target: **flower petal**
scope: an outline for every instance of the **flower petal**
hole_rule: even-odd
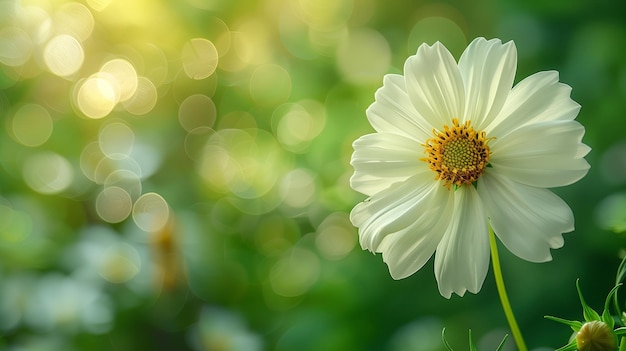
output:
[[[487,273],[490,255],[489,250],[488,223],[483,204],[474,186],[464,186],[454,192],[454,205],[453,216],[445,233],[436,250],[435,259],[435,275],[438,282],[439,290],[442,296],[449,298],[453,292],[462,297],[466,291],[477,293],[481,288]]]
[[[404,77],[400,75],[388,74],[383,78],[383,86],[375,93],[375,102],[367,109],[366,114],[371,124],[377,132],[392,133],[415,139],[423,144],[427,139],[431,137],[433,126],[428,123],[415,109],[408,96],[406,90]]]
[[[441,43],[437,42],[431,46],[424,44],[418,48],[416,55],[409,57],[404,66],[404,71],[407,93],[417,112],[427,120],[429,124],[438,129],[443,129],[443,125],[449,125],[451,120],[462,116],[465,101],[463,83],[457,64],[448,50]]]
[[[415,207],[416,221],[395,233],[384,238],[379,248],[382,253],[384,262],[388,265],[391,276],[395,279],[402,279],[411,275],[423,267],[435,251],[453,215],[453,201],[450,197],[452,193],[437,183],[434,188],[429,189],[433,193],[426,196]],[[445,202],[447,206],[435,212],[431,205],[437,201]]]
[[[538,72],[526,78],[520,82],[512,89],[502,110],[490,126],[485,128],[489,136],[500,138],[504,136],[509,132],[530,123],[558,120],[573,120],[577,115],[581,106],[570,98],[571,87],[559,82],[559,74],[555,71]]]
[[[490,160],[492,171],[516,181],[527,185],[545,188],[563,186],[573,183],[582,178],[587,172],[590,166],[583,157],[589,152],[590,148],[581,142],[584,132],[584,127],[574,120],[567,121],[559,120],[526,125],[511,132],[504,137],[495,139],[491,147],[492,155]]]
[[[503,106],[512,87],[516,71],[517,59],[517,52],[514,43],[510,41],[503,45],[499,39],[485,40],[485,38],[477,38],[466,48],[459,61],[459,70],[463,79],[466,97],[464,120],[471,120],[474,126],[482,130],[486,124],[494,119]]]
[[[486,174],[478,181],[478,191],[485,204],[492,227],[497,235],[509,251],[521,258],[533,262],[545,262],[551,260],[550,250],[562,247],[564,243],[562,233],[574,231],[574,216],[568,205],[560,198],[549,190],[529,186],[517,183],[499,175]]]
[[[386,133],[376,133],[362,136],[353,143],[354,151],[351,161],[355,171],[350,180],[350,184],[353,189],[367,195],[372,195],[387,188],[392,184],[406,179],[420,172],[428,171],[427,163],[419,160],[424,156],[424,148],[414,140],[398,135]]]
[[[385,237],[402,231],[410,227],[412,234],[417,235],[416,242],[421,235],[430,234],[428,229],[433,227],[432,223],[438,219],[442,209],[446,206],[449,191],[433,180],[432,175],[427,173],[421,173],[402,182],[396,183],[386,190],[375,195],[354,207],[350,215],[351,222],[358,228],[361,247],[374,252],[380,252],[390,247],[390,243],[380,245]]]

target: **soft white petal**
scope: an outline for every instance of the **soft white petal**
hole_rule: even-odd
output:
[[[387,188],[392,184],[406,179],[420,172],[429,171],[426,162],[419,160],[424,157],[424,148],[414,140],[398,135],[386,133],[376,133],[362,136],[353,143],[354,151],[351,161],[355,171],[350,180],[350,184],[353,189],[367,195],[372,195]]]
[[[590,148],[581,142],[584,131],[584,127],[577,122],[572,120],[567,121],[559,120],[532,124],[516,129],[504,137],[494,139],[491,147],[492,155],[490,161],[492,167],[489,171],[495,172],[518,182],[532,186],[545,188],[563,186],[573,183],[582,178],[587,172],[590,166],[583,157],[589,152]]]
[[[416,220],[405,228],[384,238],[379,248],[383,256],[383,260],[388,266],[391,276],[395,279],[402,279],[411,275],[423,267],[435,251],[453,215],[453,208],[452,193],[438,183],[431,189],[432,193],[421,201],[415,209]],[[432,209],[435,202],[445,202],[446,206],[437,210]]]
[[[482,129],[499,113],[511,90],[516,72],[517,58],[517,52],[514,43],[510,41],[504,44],[498,39],[492,39],[488,41],[483,38],[477,38],[466,48],[459,61],[459,68],[465,88],[466,101],[463,121],[471,120],[474,127]]]
[[[510,132],[527,124],[532,123],[556,120],[573,120],[577,115],[581,106],[570,98],[571,87],[558,81],[559,76],[557,71],[547,71],[534,74],[519,82],[512,90],[501,112],[496,118],[494,122],[485,129],[489,136],[501,138]]]
[[[454,192],[454,214],[444,235],[436,250],[435,259],[435,275],[438,282],[439,290],[442,296],[449,298],[453,292],[462,297],[466,291],[477,293],[482,286],[488,270],[490,253],[489,248],[488,225],[486,213],[480,198],[475,188],[471,186],[465,186]]]
[[[422,143],[432,136],[432,132],[433,126],[428,123],[415,109],[408,96],[406,90],[404,77],[400,75],[388,74],[383,78],[383,86],[376,91],[375,96],[375,102],[367,109],[366,114],[371,124],[377,132],[392,133],[402,135],[409,138],[412,138]]]
[[[431,46],[424,44],[419,47],[416,55],[409,57],[404,65],[404,71],[407,93],[416,110],[432,125],[438,129],[442,129],[444,125],[449,125],[452,119],[461,117],[464,110],[465,97],[462,79],[456,62],[450,53],[441,43],[438,42]]]
[[[478,191],[485,204],[492,227],[499,238],[510,251],[522,259],[533,262],[545,262],[551,260],[550,249],[560,248],[564,244],[562,233],[574,231],[574,216],[568,205],[560,198],[549,190],[523,185],[497,175],[486,174],[478,181]]]
[[[422,173],[399,183],[394,184],[388,189],[375,195],[354,207],[350,215],[351,222],[358,228],[360,244],[362,248],[375,252],[380,252],[389,245],[381,245],[385,237],[402,231],[411,226],[416,232],[416,236],[420,233],[426,233],[447,203],[447,189],[443,188],[439,183],[434,181],[431,174]]]

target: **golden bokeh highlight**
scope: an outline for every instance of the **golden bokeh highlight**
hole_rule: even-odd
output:
[[[83,48],[81,44],[77,39],[70,35],[62,34],[51,39],[46,45],[43,55],[47,68],[54,74],[63,77],[69,77],[78,71],[82,66],[85,58]]]
[[[158,93],[156,87],[148,78],[139,76],[137,79],[137,87],[133,95],[129,99],[122,102],[125,109],[130,113],[138,116],[148,114],[156,105],[158,98]]]
[[[81,41],[81,42],[87,40],[91,35],[93,31],[95,23],[94,18],[89,9],[83,4],[76,2],[68,2],[59,7],[53,17],[53,24],[55,32],[59,33],[68,34],[75,37]]]
[[[91,76],[87,79],[79,83],[75,98],[75,102],[80,111],[87,117],[93,119],[100,119],[108,116],[118,103],[120,98],[120,88],[119,84],[114,77],[109,74],[103,73],[98,73]]]
[[[219,55],[216,47],[210,40],[202,38],[193,38],[184,45],[182,52],[182,56],[183,68],[187,76],[192,79],[199,80],[204,79],[212,75],[217,68]]]
[[[138,77],[135,68],[128,60],[117,58],[107,62],[101,67],[100,72],[110,74],[118,84],[120,89],[120,94],[119,101],[125,101],[133,97],[138,87]]]
[[[40,105],[36,104],[25,104],[16,111],[11,120],[11,130],[13,135],[17,141],[26,146],[33,147],[39,146],[45,143],[51,137],[53,130],[53,120],[47,109]]]

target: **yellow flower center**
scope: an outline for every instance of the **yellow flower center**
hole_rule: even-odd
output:
[[[463,125],[459,125],[459,121],[455,118],[451,127],[445,125],[443,131],[433,130],[434,137],[425,142],[425,152],[428,157],[421,160],[429,163],[429,167],[436,173],[436,179],[443,181],[445,187],[449,188],[453,185],[456,187],[474,183],[482,174],[489,162],[490,152],[488,145],[488,139],[484,131],[477,132],[471,125],[470,121],[465,122]]]

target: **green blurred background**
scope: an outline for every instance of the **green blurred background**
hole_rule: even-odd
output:
[[[574,284],[578,277],[589,305],[600,310],[624,251],[626,223],[626,2],[605,0],[457,1],[333,0],[83,0],[0,0],[0,257],[0,350],[40,351],[55,350],[366,350],[413,351],[442,350],[441,329],[456,350],[466,349],[469,328],[480,350],[493,350],[508,331],[491,274],[479,294],[444,299],[438,293],[431,262],[414,275],[401,281],[392,280],[380,257],[361,250],[347,213],[363,196],[349,189],[351,142],[372,130],[363,114],[386,72],[401,72],[404,61],[422,42],[442,41],[457,58],[474,36],[496,37],[517,43],[519,61],[516,81],[538,71],[558,69],[562,81],[573,87],[572,97],[583,106],[578,119],[587,129],[584,141],[594,149],[587,158],[593,168],[581,182],[555,191],[573,207],[577,232],[566,235],[566,246],[553,252],[552,263],[530,264],[501,249],[505,279],[522,330],[531,349],[548,350],[566,344],[571,330],[543,318],[544,314],[579,320],[582,316]],[[504,350],[516,348],[510,339]]]

